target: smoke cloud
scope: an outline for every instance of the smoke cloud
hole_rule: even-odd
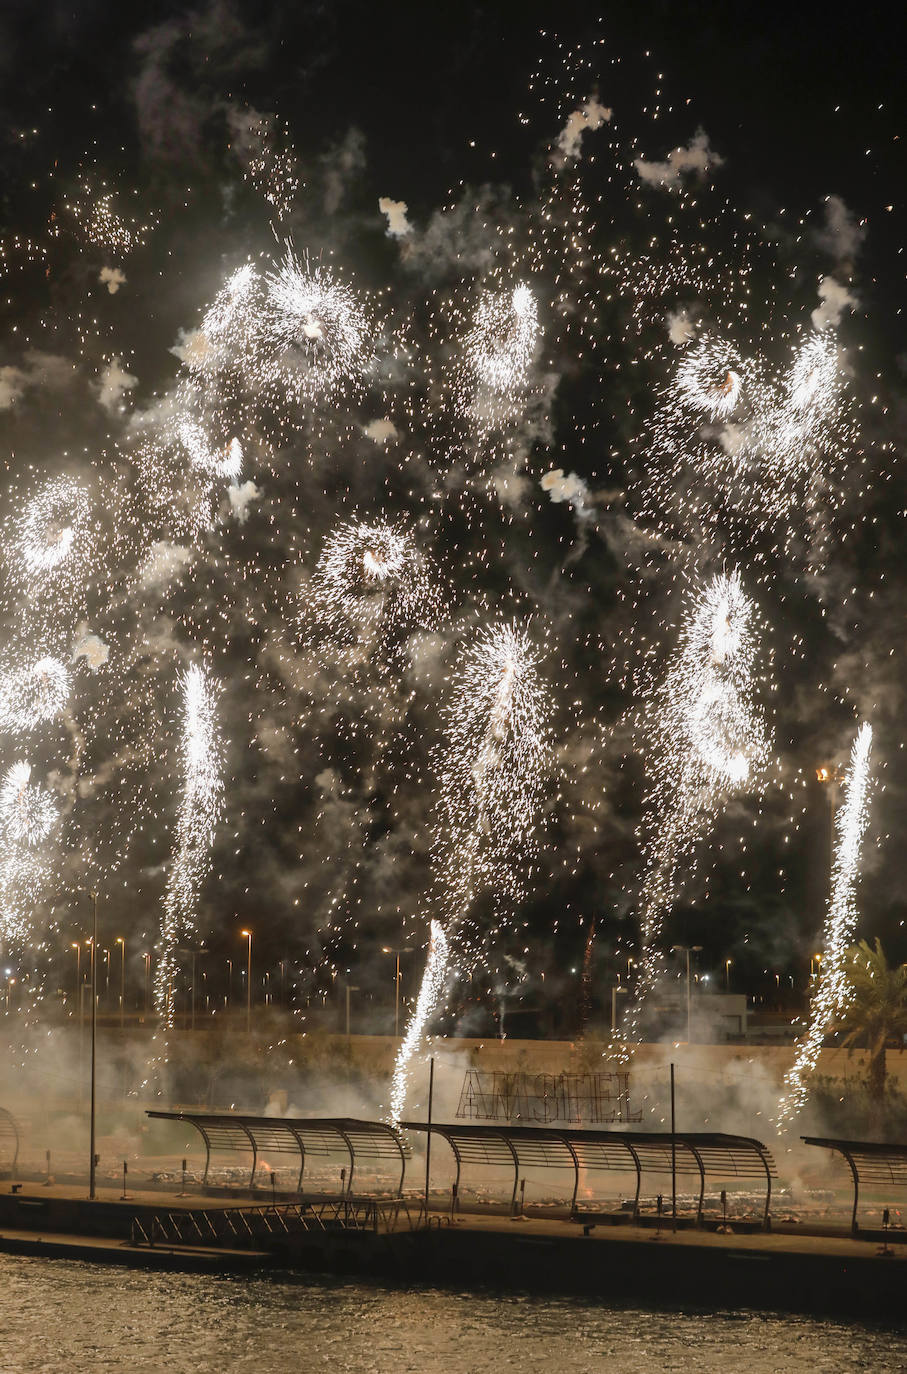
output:
[[[724,165],[724,158],[711,148],[709,138],[703,129],[699,129],[689,144],[673,149],[664,162],[650,161],[642,157],[635,159],[633,164],[641,180],[650,185],[670,189],[678,187],[686,177],[705,177],[711,169]]]

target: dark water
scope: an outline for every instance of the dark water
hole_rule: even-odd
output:
[[[488,1374],[504,1371],[586,1374],[681,1371],[719,1371],[723,1374],[839,1374],[843,1371],[903,1372],[907,1367],[907,1333],[868,1325],[768,1314],[703,1314],[609,1308],[584,1301],[420,1290],[394,1290],[323,1280],[290,1281],[155,1274],[108,1267],[0,1255],[0,1369],[11,1374],[111,1371],[159,1371],[163,1374],[201,1374],[205,1371],[265,1374],[330,1370],[383,1374]]]

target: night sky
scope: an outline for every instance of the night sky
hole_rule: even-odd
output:
[[[504,928],[481,948],[475,991],[543,1030],[575,1030],[578,979],[590,935],[592,1010],[605,1007],[617,949],[632,949],[647,830],[645,696],[669,662],[685,600],[699,580],[736,566],[761,615],[765,650],[757,693],[772,736],[773,765],[762,795],[733,795],[685,870],[666,941],[703,944],[702,967],[720,970],[731,957],[741,990],[773,986],[776,971],[804,983],[827,895],[828,811],[814,768],[845,762],[858,721],[872,719],[876,782],[864,852],[859,934],[882,936],[891,957],[907,958],[900,844],[907,800],[903,759],[905,306],[902,62],[883,15],[842,26],[821,6],[643,4],[595,22],[534,3],[512,6],[214,3],[160,6],[147,26],[127,6],[6,4],[0,17],[2,355],[0,359],[4,543],[10,549],[31,493],[59,474],[82,481],[92,496],[92,543],[79,586],[41,629],[42,647],[74,665],[68,712],[29,738],[28,761],[60,809],[28,936],[7,943],[25,964],[35,943],[64,949],[76,926],[63,894],[93,878],[135,957],[156,938],[179,808],[179,669],[202,659],[221,684],[224,800],[192,938],[233,956],[240,927],[253,923],[262,970],[287,957],[308,988],[349,967],[362,988],[388,981],[382,943],[423,946],[436,885],[432,840],[450,675],[483,624],[527,620],[551,694],[552,764],[518,894],[480,893],[473,924]],[[792,500],[791,531],[761,526],[740,500],[699,538],[682,513],[709,498],[693,478],[674,515],[653,510],[654,425],[677,350],[665,321],[678,308],[779,370],[816,306],[822,277],[842,283],[852,300],[837,325],[847,376],[846,414],[831,441],[821,552]],[[373,361],[358,384],[308,400],[233,393],[216,414],[242,437],[244,497],[211,491],[209,519],[193,526],[194,478],[165,435],[179,400],[180,354],[227,278],[246,260],[273,271],[287,244],[350,281],[371,302]],[[343,521],[385,518],[414,529],[437,584],[441,614],[432,625],[405,624],[395,646],[354,663],[323,615],[313,577],[326,537]],[[531,275],[542,333],[518,407],[481,441],[456,404],[465,336],[478,293]],[[278,216],[251,168],[262,127],[271,148],[294,158],[300,189]],[[701,129],[715,159],[669,188],[646,185],[632,167],[692,144]],[[593,96],[614,113],[563,169],[551,153],[568,116]],[[3,672],[28,654],[28,593],[5,571]],[[135,242],[104,242],[90,209],[107,196]],[[552,468],[577,475],[582,501],[552,500],[540,481]],[[484,1028],[489,1013],[455,995],[446,1027]],[[394,238],[378,198],[405,202],[410,232]],[[656,290],[643,263],[696,269]],[[21,739],[0,735],[2,769],[24,757]],[[76,646],[93,634],[109,649],[96,667]],[[380,444],[365,430],[385,418],[396,434]]]

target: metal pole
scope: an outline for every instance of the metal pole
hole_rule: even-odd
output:
[[[96,1194],[95,1172],[96,1168],[96,1054],[97,1020],[97,893],[92,891],[89,895],[92,903],[92,942],[91,965],[91,1084],[90,1107],[90,1147],[89,1198],[94,1201]]]
[[[395,1039],[399,1038],[399,1004],[400,982],[400,952],[396,951],[395,997]]]
[[[251,982],[252,964],[252,935],[251,931],[244,931],[243,933],[246,937],[248,942],[247,955],[247,1010],[246,1025],[247,1033],[251,1031],[252,980]]]
[[[671,1117],[671,1163],[672,1185],[672,1230],[676,1233],[677,1225],[676,1188],[676,1136],[675,1131],[676,1127],[675,1108],[675,1066],[671,1062],[670,1069],[670,1095]]]
[[[433,1056],[430,1060],[430,1071],[427,1118],[426,1163],[424,1198],[425,1224],[428,1228],[429,1187],[430,1179],[431,1137],[433,1098],[434,1061]]]
[[[193,950],[192,957],[192,978],[191,1001],[191,1009],[190,1030],[195,1031],[196,995],[197,961],[197,952]]]
[[[689,946],[686,951],[686,971],[687,1015],[687,1044],[691,1044],[691,952]]]
[[[125,938],[121,938],[119,942],[121,945],[121,977],[120,1006],[120,1025],[123,1029],[125,1022]]]

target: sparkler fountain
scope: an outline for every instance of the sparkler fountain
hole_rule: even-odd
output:
[[[847,1003],[849,993],[845,967],[846,951],[853,940],[856,917],[855,893],[858,880],[862,843],[867,825],[871,778],[872,726],[866,721],[859,728],[853,744],[843,787],[844,796],[835,818],[836,841],[832,869],[831,895],[823,934],[823,950],[817,987],[811,1002],[809,1028],[797,1043],[793,1065],[785,1076],[785,1092],[780,1101],[776,1122],[779,1132],[785,1131],[800,1113],[808,1097],[808,1077],[815,1069],[824,1038]]]
[[[499,931],[507,910],[525,891],[544,783],[550,767],[551,750],[548,735],[549,702],[546,689],[537,671],[537,655],[526,629],[512,624],[487,628],[463,655],[452,682],[452,695],[446,711],[447,741],[438,758],[439,797],[433,831],[434,886],[438,914],[431,922],[431,941],[419,996],[397,1056],[391,1088],[390,1119],[399,1122],[406,1099],[410,1065],[432,1016],[437,1013],[452,966],[470,967],[490,934],[469,924],[475,895],[484,888],[493,892]]]
[[[210,850],[215,830],[221,816],[223,787],[222,774],[223,752],[216,712],[219,686],[205,668],[193,665],[182,675],[183,713],[182,743],[183,792],[177,825],[176,841],[165,894],[159,955],[155,978],[155,1004],[162,1024],[169,1029],[173,1025],[174,1007],[173,993],[176,952],[179,942],[195,931],[198,893],[210,866]]]

